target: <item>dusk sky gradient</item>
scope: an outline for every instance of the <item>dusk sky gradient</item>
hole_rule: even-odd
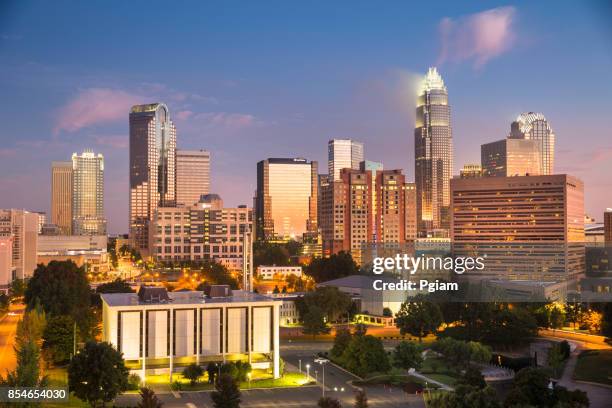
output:
[[[601,222],[604,209],[612,206],[612,7],[606,2],[551,1],[547,2],[274,2],[155,2],[2,1],[0,9],[0,207],[50,211],[50,161],[69,160],[72,153],[88,148],[105,155],[105,207],[110,233],[127,233],[128,205],[128,115],[131,104],[166,102],[177,128],[177,147],[187,149],[205,148],[212,153],[212,191],[220,194],[227,205],[251,204],[256,181],[256,162],[269,157],[302,157],[319,161],[320,174],[327,171],[327,141],[331,138],[350,138],[364,142],[366,159],[383,162],[387,169],[402,168],[410,181],[414,178],[414,129],[415,80],[436,64],[447,85],[452,112],[455,173],[466,163],[480,162],[480,144],[506,138],[512,120],[523,111],[544,112],[557,136],[555,172],[575,175],[585,182],[585,211]]]

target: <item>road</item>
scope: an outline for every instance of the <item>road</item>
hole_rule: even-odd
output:
[[[11,371],[15,369],[16,365],[16,359],[14,351],[15,339],[17,324],[21,319],[24,312],[25,306],[22,304],[12,304],[7,315],[0,319],[0,366],[2,369],[1,375],[3,376],[7,375],[5,370]]]
[[[292,371],[298,370],[301,361],[302,372],[306,372],[306,365],[310,363],[310,375],[318,380],[316,385],[297,388],[255,390],[241,390],[242,396],[241,408],[271,408],[275,407],[298,408],[316,408],[318,399],[322,396],[323,367],[313,361],[315,353],[329,350],[331,342],[312,342],[286,343],[281,346],[282,356],[286,363],[286,369]],[[425,408],[422,396],[416,395],[408,395],[398,388],[378,386],[364,387],[367,394],[369,406],[373,408],[392,408],[396,407],[417,408]],[[344,407],[351,407],[354,403],[354,394],[357,389],[348,383],[356,378],[352,375],[328,363],[325,367],[325,395],[339,399]],[[180,398],[176,398],[173,394],[160,394],[159,397],[164,404],[164,408],[183,407],[212,407],[209,392],[179,392]],[[139,397],[135,395],[123,395],[117,399],[116,403],[121,406],[134,406],[139,401]]]

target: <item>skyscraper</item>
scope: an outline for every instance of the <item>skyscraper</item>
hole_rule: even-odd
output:
[[[363,143],[347,139],[333,139],[328,142],[328,173],[331,180],[336,181],[340,180],[340,170],[344,168],[359,169],[360,164],[364,159],[364,148]]]
[[[51,168],[51,222],[59,228],[61,235],[72,235],[72,221],[73,217],[72,213],[73,173],[73,166],[72,162],[54,161]]]
[[[177,203],[183,204],[188,206],[192,205],[200,200],[201,195],[208,194],[210,189],[210,153],[205,150],[176,150],[176,185]]]
[[[450,191],[449,183],[452,176],[453,162],[453,149],[450,107],[448,103],[448,93],[443,80],[435,67],[429,69],[422,82],[417,101],[415,132],[415,178],[417,194],[417,219],[419,223],[418,230],[420,236],[426,236],[428,232],[437,229],[449,229],[449,221]]]
[[[37,260],[38,224],[39,214],[23,210],[17,209],[0,209],[0,245],[4,245],[2,257],[0,263],[3,263],[3,271],[0,271],[0,292],[5,291],[14,279],[23,279],[31,277],[36,266]],[[11,266],[7,271],[8,260],[5,258],[8,254],[9,248],[11,251]]]
[[[522,139],[535,140],[539,142],[540,153],[541,157],[541,175],[550,175],[554,173],[554,157],[555,135],[546,119],[542,113],[529,112],[523,113],[511,124],[510,139]]]
[[[149,224],[157,207],[176,204],[176,129],[170,118],[167,106],[162,103],[145,104],[132,106],[129,118],[130,134],[130,209],[129,230],[131,239],[135,247],[142,252],[147,253],[149,232]]]
[[[542,170],[541,164],[540,143],[536,140],[512,139],[504,139],[499,141],[481,145],[481,156],[482,172],[484,176],[510,177],[513,176],[540,175]]]
[[[317,234],[317,217],[318,174],[316,161],[310,162],[302,158],[270,158],[257,163],[257,188],[255,196],[256,216],[256,238],[260,240],[280,240],[312,238]]]
[[[612,246],[612,208],[607,208],[605,212],[604,213],[604,241],[606,246]]]
[[[73,208],[73,235],[102,235],[106,234],[106,221],[104,217],[104,159],[102,154],[95,154],[90,150],[86,150],[80,155],[74,152],[72,156],[73,174],[73,190],[72,194]]]

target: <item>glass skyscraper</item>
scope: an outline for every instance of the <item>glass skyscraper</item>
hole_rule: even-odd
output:
[[[283,240],[309,238],[314,238],[317,233],[317,210],[318,180],[317,161],[310,162],[301,158],[270,158],[257,163],[257,188],[255,197],[256,217],[256,237],[260,240]]]
[[[554,157],[555,135],[546,119],[542,113],[529,112],[520,114],[517,118],[511,125],[511,130],[509,138],[514,139],[520,139],[535,140],[539,142],[541,161],[541,175],[550,175],[554,173]]]
[[[130,134],[130,212],[129,227],[130,236],[136,248],[142,252],[147,253],[149,244],[149,225],[157,206],[170,206],[176,204],[176,129],[170,118],[169,111],[166,105],[162,103],[145,104],[132,106],[129,118]]]
[[[78,235],[102,235],[106,234],[106,221],[104,217],[104,159],[102,154],[95,154],[90,150],[85,150],[80,156],[76,153],[72,154],[73,174],[73,186],[72,201],[73,223],[73,234]]]
[[[442,78],[435,67],[429,69],[421,84],[417,99],[415,133],[415,177],[417,197],[417,216],[419,236],[426,236],[435,230],[449,230],[450,187],[449,183],[452,176],[453,162],[453,149],[450,110],[447,89]]]
[[[328,171],[331,181],[336,181],[340,180],[340,169],[347,168],[358,170],[361,162],[364,160],[364,148],[363,143],[347,139],[333,139],[328,142]]]

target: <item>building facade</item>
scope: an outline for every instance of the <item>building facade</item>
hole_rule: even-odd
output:
[[[333,181],[337,181],[340,180],[340,172],[342,168],[359,169],[360,164],[364,159],[364,147],[363,143],[348,139],[333,139],[328,141],[328,174]]]
[[[414,241],[417,237],[417,222],[416,199],[416,187],[415,183],[408,182],[404,184],[405,224],[405,241]]]
[[[148,254],[150,223],[154,213],[158,206],[174,205],[176,201],[176,129],[170,118],[169,110],[164,103],[154,103],[145,105],[136,105],[131,108],[129,119],[130,139],[130,181],[129,230],[131,240],[136,247],[144,256]]]
[[[267,369],[272,371],[274,378],[280,378],[279,341],[279,310],[281,302],[251,292],[231,291],[226,286],[222,292],[211,287],[210,296],[200,291],[167,293],[163,288],[142,288],[138,293],[101,294],[103,323],[102,340],[110,343],[122,353],[128,368],[146,380],[146,373],[175,372],[193,363],[204,365],[210,362],[221,363],[229,361],[248,361],[254,369]]]
[[[51,168],[51,223],[57,225],[61,234],[69,235],[72,234],[72,230],[73,214],[72,210],[73,200],[72,196],[73,192],[73,163],[69,162],[53,161]]]
[[[52,261],[62,261],[71,260],[79,267],[85,265],[88,273],[104,273],[109,271],[110,267],[107,246],[108,239],[106,235],[74,235],[70,236],[60,235],[39,235],[37,243],[37,263],[45,265]]]
[[[161,262],[200,261],[215,261],[225,265],[230,271],[239,271],[243,270],[244,245],[245,233],[252,231],[252,210],[243,205],[236,208],[224,208],[222,199],[216,193],[203,196],[201,201],[191,206],[157,207],[151,225],[150,255]],[[246,250],[248,255],[250,249],[247,245]]]
[[[13,279],[13,273],[14,269],[13,264],[13,236],[12,235],[8,236],[0,236],[0,293],[8,294],[11,283]]]
[[[95,154],[90,150],[85,150],[80,156],[76,153],[72,154],[73,176],[72,206],[73,218],[73,231],[74,235],[106,235],[106,220],[104,216],[104,159],[102,154]]]
[[[311,162],[301,158],[272,158],[258,162],[257,167],[257,188],[254,199],[256,216],[256,239],[261,240],[275,240],[286,241],[292,239],[298,240],[315,238],[318,230],[318,215],[317,211],[318,199],[318,173],[316,160]]]
[[[417,100],[415,132],[415,178],[417,194],[417,218],[419,222],[419,236],[426,236],[433,230],[448,229],[449,225],[450,188],[449,182],[452,177],[453,161],[453,146],[451,122],[451,115],[447,89],[441,76],[435,68],[430,68],[421,85]]]
[[[481,162],[483,175],[489,177],[491,176],[504,177],[534,175],[540,175],[542,170],[540,148],[540,141],[529,139],[504,139],[499,141],[481,145]]]
[[[521,139],[534,140],[538,143],[541,157],[540,161],[541,167],[539,174],[544,175],[550,175],[554,174],[554,166],[555,156],[554,152],[555,144],[555,135],[550,125],[542,113],[529,112],[523,113],[512,123],[509,138],[514,139]]]
[[[612,208],[608,208],[604,213],[604,241],[606,246],[612,246]]]
[[[454,255],[460,256],[477,253],[487,255],[485,274],[500,276],[509,279],[553,280],[578,275],[584,272],[584,193],[582,181],[569,175],[548,175],[544,176],[488,177],[477,179],[455,179],[451,180],[452,202],[452,222],[451,235]]]
[[[177,203],[185,205],[192,205],[196,203],[200,200],[200,196],[210,192],[210,169],[211,159],[210,152],[203,150],[177,150],[176,155],[176,179]]]
[[[414,221],[414,219],[406,220],[406,211],[405,196],[414,192],[405,182],[404,175],[399,170],[368,171],[345,169],[341,170],[341,181],[332,182],[322,190],[321,204],[322,208],[321,231],[323,242],[323,253],[327,255],[348,250],[359,264],[365,246],[370,244],[383,245],[396,245],[406,241],[406,224]]]
[[[18,209],[5,209],[0,211],[0,236],[5,244],[5,251],[7,251],[10,237],[11,255],[11,272],[9,277],[6,272],[6,269],[2,275],[9,278],[8,281],[0,282],[0,289],[6,289],[14,279],[25,279],[31,277],[36,267],[36,255],[38,235],[38,214]]]
[[[472,164],[465,164],[461,170],[460,171],[460,178],[473,178],[482,177],[483,173],[482,167],[480,164],[476,164],[470,163]]]
[[[272,280],[279,276],[282,280],[283,279],[290,275],[298,277],[302,276],[302,266],[278,266],[274,265],[270,266],[265,265],[261,265],[257,267],[257,275],[259,279],[266,280]]]

